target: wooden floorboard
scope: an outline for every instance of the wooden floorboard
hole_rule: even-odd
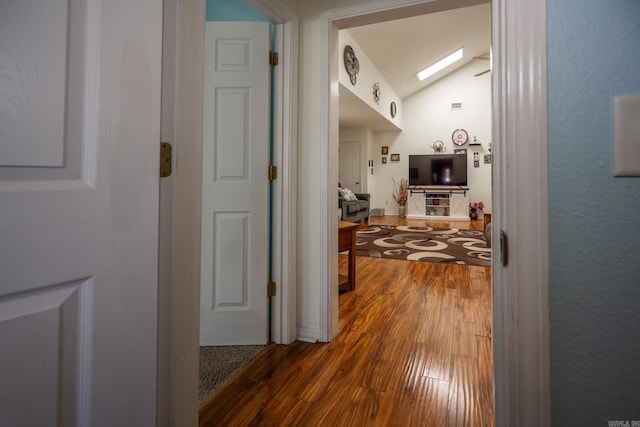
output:
[[[200,426],[493,426],[493,383],[491,305],[491,268],[357,257],[357,288],[339,296],[339,335],[330,343],[295,342],[287,346],[272,344],[231,380],[200,406]],[[387,217],[372,217],[369,224],[416,225],[481,229],[483,221],[432,222]],[[339,255],[339,271],[346,272],[347,256]]]

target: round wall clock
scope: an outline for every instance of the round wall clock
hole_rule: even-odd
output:
[[[459,146],[465,144],[468,140],[468,134],[466,130],[462,129],[456,129],[452,134],[452,139],[454,144],[459,145]]]
[[[390,113],[392,118],[395,118],[397,111],[396,103],[392,101],[390,105]]]
[[[353,49],[350,45],[345,46],[343,56],[345,68],[350,77],[350,80],[353,86],[356,84],[357,78],[356,76],[359,71],[359,61],[357,58]]]

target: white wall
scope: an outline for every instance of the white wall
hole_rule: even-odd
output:
[[[385,208],[385,214],[397,214],[397,205],[392,197],[393,183],[392,179],[408,178],[408,154],[433,154],[432,143],[437,140],[442,140],[446,146],[445,153],[452,153],[455,148],[467,148],[468,164],[468,183],[470,195],[470,202],[483,201],[486,207],[491,208],[491,164],[484,164],[484,154],[490,154],[489,145],[491,138],[491,86],[490,73],[477,77],[472,77],[477,73],[487,68],[487,62],[473,62],[442,79],[403,100],[403,132],[375,132],[370,150],[373,154],[374,166],[374,175],[369,177],[369,188],[373,208]],[[471,146],[467,144],[460,147],[454,146],[451,137],[453,130],[463,128],[468,132],[470,142],[475,135],[482,145]],[[390,154],[387,159],[387,164],[381,164],[381,146],[389,146],[389,154],[396,153],[400,154],[400,162],[390,162]],[[473,151],[480,154],[480,163],[478,169],[473,166]],[[463,110],[451,110],[452,102],[460,102],[463,106]]]
[[[342,87],[340,90],[348,90],[354,94],[369,106],[376,112],[398,128],[402,129],[402,101],[391,85],[363,51],[347,30],[341,30],[339,33],[339,52],[341,56],[339,71],[339,81]],[[353,48],[359,64],[359,71],[356,75],[356,85],[351,84],[349,73],[346,70],[343,57],[344,49],[348,45]],[[374,83],[378,83],[381,91],[380,99],[378,103],[374,102],[373,91],[373,87]],[[390,106],[391,102],[396,102],[397,112],[395,117],[391,117]]]

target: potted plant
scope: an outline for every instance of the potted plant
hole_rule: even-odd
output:
[[[470,210],[470,218],[473,219],[477,219],[478,215],[477,211],[479,210],[483,210],[484,206],[483,201],[478,201],[480,202],[474,202],[469,204]]]
[[[404,178],[401,179],[397,182],[392,178],[394,185],[393,193],[392,194],[394,199],[397,203],[399,208],[399,217],[406,217],[406,205],[408,197],[408,180]]]

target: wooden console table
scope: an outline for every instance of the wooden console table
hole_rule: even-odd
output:
[[[355,234],[359,224],[343,221],[339,221],[339,229],[338,252],[349,250],[348,269],[348,276],[340,275],[338,280],[339,290],[354,290],[356,285],[356,271],[355,267],[356,259],[356,241]]]

